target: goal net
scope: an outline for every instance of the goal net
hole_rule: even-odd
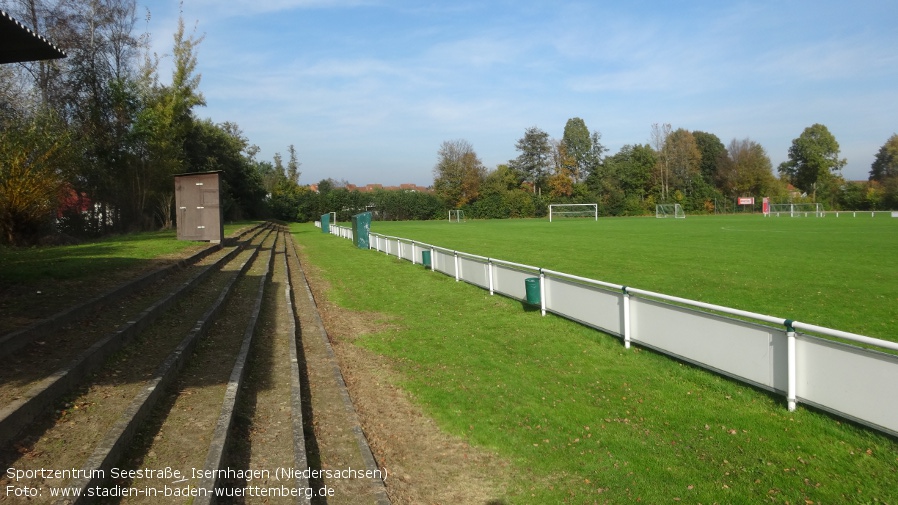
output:
[[[670,217],[677,218],[685,218],[686,216],[681,205],[679,204],[656,204],[656,218],[666,218]]]
[[[449,210],[449,222],[466,222],[465,215],[463,210]]]
[[[584,203],[580,204],[549,204],[549,221],[551,222],[557,218],[592,218],[597,221],[598,213],[596,203]]]
[[[770,204],[768,214],[777,217],[783,216],[794,217],[824,217],[825,213],[821,204],[817,203],[792,203],[788,204]]]

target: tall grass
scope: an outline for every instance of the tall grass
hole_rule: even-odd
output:
[[[443,429],[496,451],[512,462],[516,475],[508,503],[761,503],[895,503],[898,499],[898,445],[893,439],[804,407],[788,413],[783,399],[645,350],[624,350],[619,340],[552,315],[544,317],[514,301],[382,254],[358,250],[348,241],[326,235],[310,225],[296,225],[293,229],[306,254],[331,284],[330,299],[349,309],[374,313],[391,321],[390,330],[365,336],[356,342],[393,359],[404,378],[404,385]],[[620,219],[604,224],[574,222],[549,229],[544,222],[469,223],[448,228],[436,223],[385,225],[377,222],[374,231],[396,230],[396,234],[463,250],[683,295],[691,295],[680,264],[691,263],[693,271],[706,262],[712,271],[722,272],[726,262],[712,261],[723,249],[735,255],[763,232],[719,229],[741,221],[719,221],[718,232],[686,223]],[[651,244],[650,235],[666,235],[667,251],[637,253],[634,243]],[[704,252],[698,243],[676,247],[680,241],[719,243],[718,253]],[[735,245],[712,239],[733,232]],[[766,223],[759,226],[793,226],[786,223]],[[743,269],[737,260],[727,268]]]

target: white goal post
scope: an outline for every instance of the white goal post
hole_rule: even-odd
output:
[[[449,222],[466,222],[464,210],[456,209],[458,210],[449,210]]]
[[[578,204],[549,204],[549,221],[552,222],[553,218],[566,217],[587,217],[592,218],[597,221],[598,216],[597,205],[596,203],[582,203]]]
[[[825,217],[825,212],[821,203],[788,203],[786,204],[769,204],[769,212],[765,215],[778,217],[782,215],[793,217],[806,217],[810,216],[819,217]]]
[[[679,204],[656,204],[656,218],[665,218],[669,217],[678,218],[685,218],[686,216],[681,205]]]

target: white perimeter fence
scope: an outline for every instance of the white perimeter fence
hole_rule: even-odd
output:
[[[837,218],[841,216],[844,217],[875,217],[878,215],[888,217],[898,218],[898,211],[837,211],[791,210],[780,210],[763,213],[764,217],[822,217],[833,216]]]
[[[789,411],[793,410],[799,401],[898,437],[898,356],[804,333],[808,332],[897,351],[897,343],[785,319],[714,305],[571,275],[542,268],[469,254],[407,239],[369,233],[370,248],[421,265],[423,251],[429,251],[430,269],[508,297],[526,302],[525,278],[539,278],[541,314],[550,312],[623,339],[627,349],[632,342],[764,389],[786,396]],[[331,234],[352,239],[352,229],[331,225]]]

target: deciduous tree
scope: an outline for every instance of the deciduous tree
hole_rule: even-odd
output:
[[[579,170],[579,165],[573,154],[571,153],[567,143],[563,140],[554,140],[551,142],[553,149],[553,171],[547,182],[549,187],[549,191],[552,198],[567,197],[571,195],[573,191],[573,186],[577,179],[576,175]]]
[[[618,213],[637,215],[646,210],[645,201],[652,182],[652,174],[658,163],[656,151],[647,144],[644,145],[625,145],[615,155],[605,158],[606,176],[599,182],[597,190],[614,193],[618,187],[623,199]],[[612,208],[608,211],[613,213]]]
[[[893,134],[878,151],[871,166],[870,175],[869,179],[881,182],[892,177],[898,177],[898,134]]]
[[[700,173],[701,154],[698,148],[692,133],[687,130],[681,128],[669,134],[665,148],[668,156],[669,179],[672,186],[684,193],[689,194],[696,178]]]
[[[728,149],[728,163],[721,163],[717,175],[717,182],[718,186],[724,194],[732,198],[736,198],[740,196],[766,196],[775,189],[776,181],[772,171],[772,164],[764,148],[758,143],[747,138],[741,140],[733,139],[730,143]]]
[[[61,192],[67,187],[68,174],[75,154],[73,143],[63,124],[50,111],[45,111],[29,121],[17,120],[0,123],[0,204],[0,229],[3,241],[15,245],[22,245],[34,242],[44,230],[46,224],[55,217]]]
[[[788,160],[782,163],[778,168],[779,173],[788,179],[796,187],[812,195],[812,199],[816,201],[818,192],[832,197],[841,182],[840,170],[846,163],[845,158],[839,158],[840,150],[839,145],[835,138],[823,124],[815,124],[806,128],[798,138],[794,139],[788,153]]]
[[[486,171],[470,143],[462,139],[443,142],[438,152],[438,160],[433,170],[434,178],[434,192],[443,199],[450,208],[459,208],[476,200],[480,192],[480,187],[486,175]]]
[[[727,156],[727,151],[724,145],[716,135],[700,131],[693,131],[692,133],[701,156],[700,169],[701,175],[708,184],[714,184],[716,179],[720,162]]]
[[[261,217],[260,205],[266,194],[262,174],[256,171],[248,152],[251,146],[241,130],[235,123],[227,122],[218,124],[206,119],[193,122],[193,128],[185,142],[186,164],[196,171],[204,171],[221,170],[224,183],[222,187],[221,206],[227,219],[232,220]],[[290,185],[298,187],[296,183],[285,178]]]
[[[601,141],[601,133],[597,131],[593,131],[590,140],[590,149],[587,156],[586,164],[587,176],[590,174],[598,173],[604,164],[605,154],[608,150]]]
[[[571,166],[572,172],[572,176],[575,182],[580,182],[585,178],[589,171],[589,166],[592,143],[590,133],[583,120],[579,116],[568,120],[565,126],[563,135],[562,142],[565,147],[566,153],[573,161]]]
[[[534,126],[526,129],[524,136],[516,142],[516,148],[520,153],[518,157],[509,161],[509,166],[522,174],[525,181],[533,184],[534,193],[541,191],[544,187],[552,166],[552,148],[548,133]]]
[[[898,134],[893,134],[886,142],[877,153],[871,166],[870,177],[871,184],[877,182],[880,186],[879,191],[882,196],[876,203],[880,203],[887,208],[898,208]]]

